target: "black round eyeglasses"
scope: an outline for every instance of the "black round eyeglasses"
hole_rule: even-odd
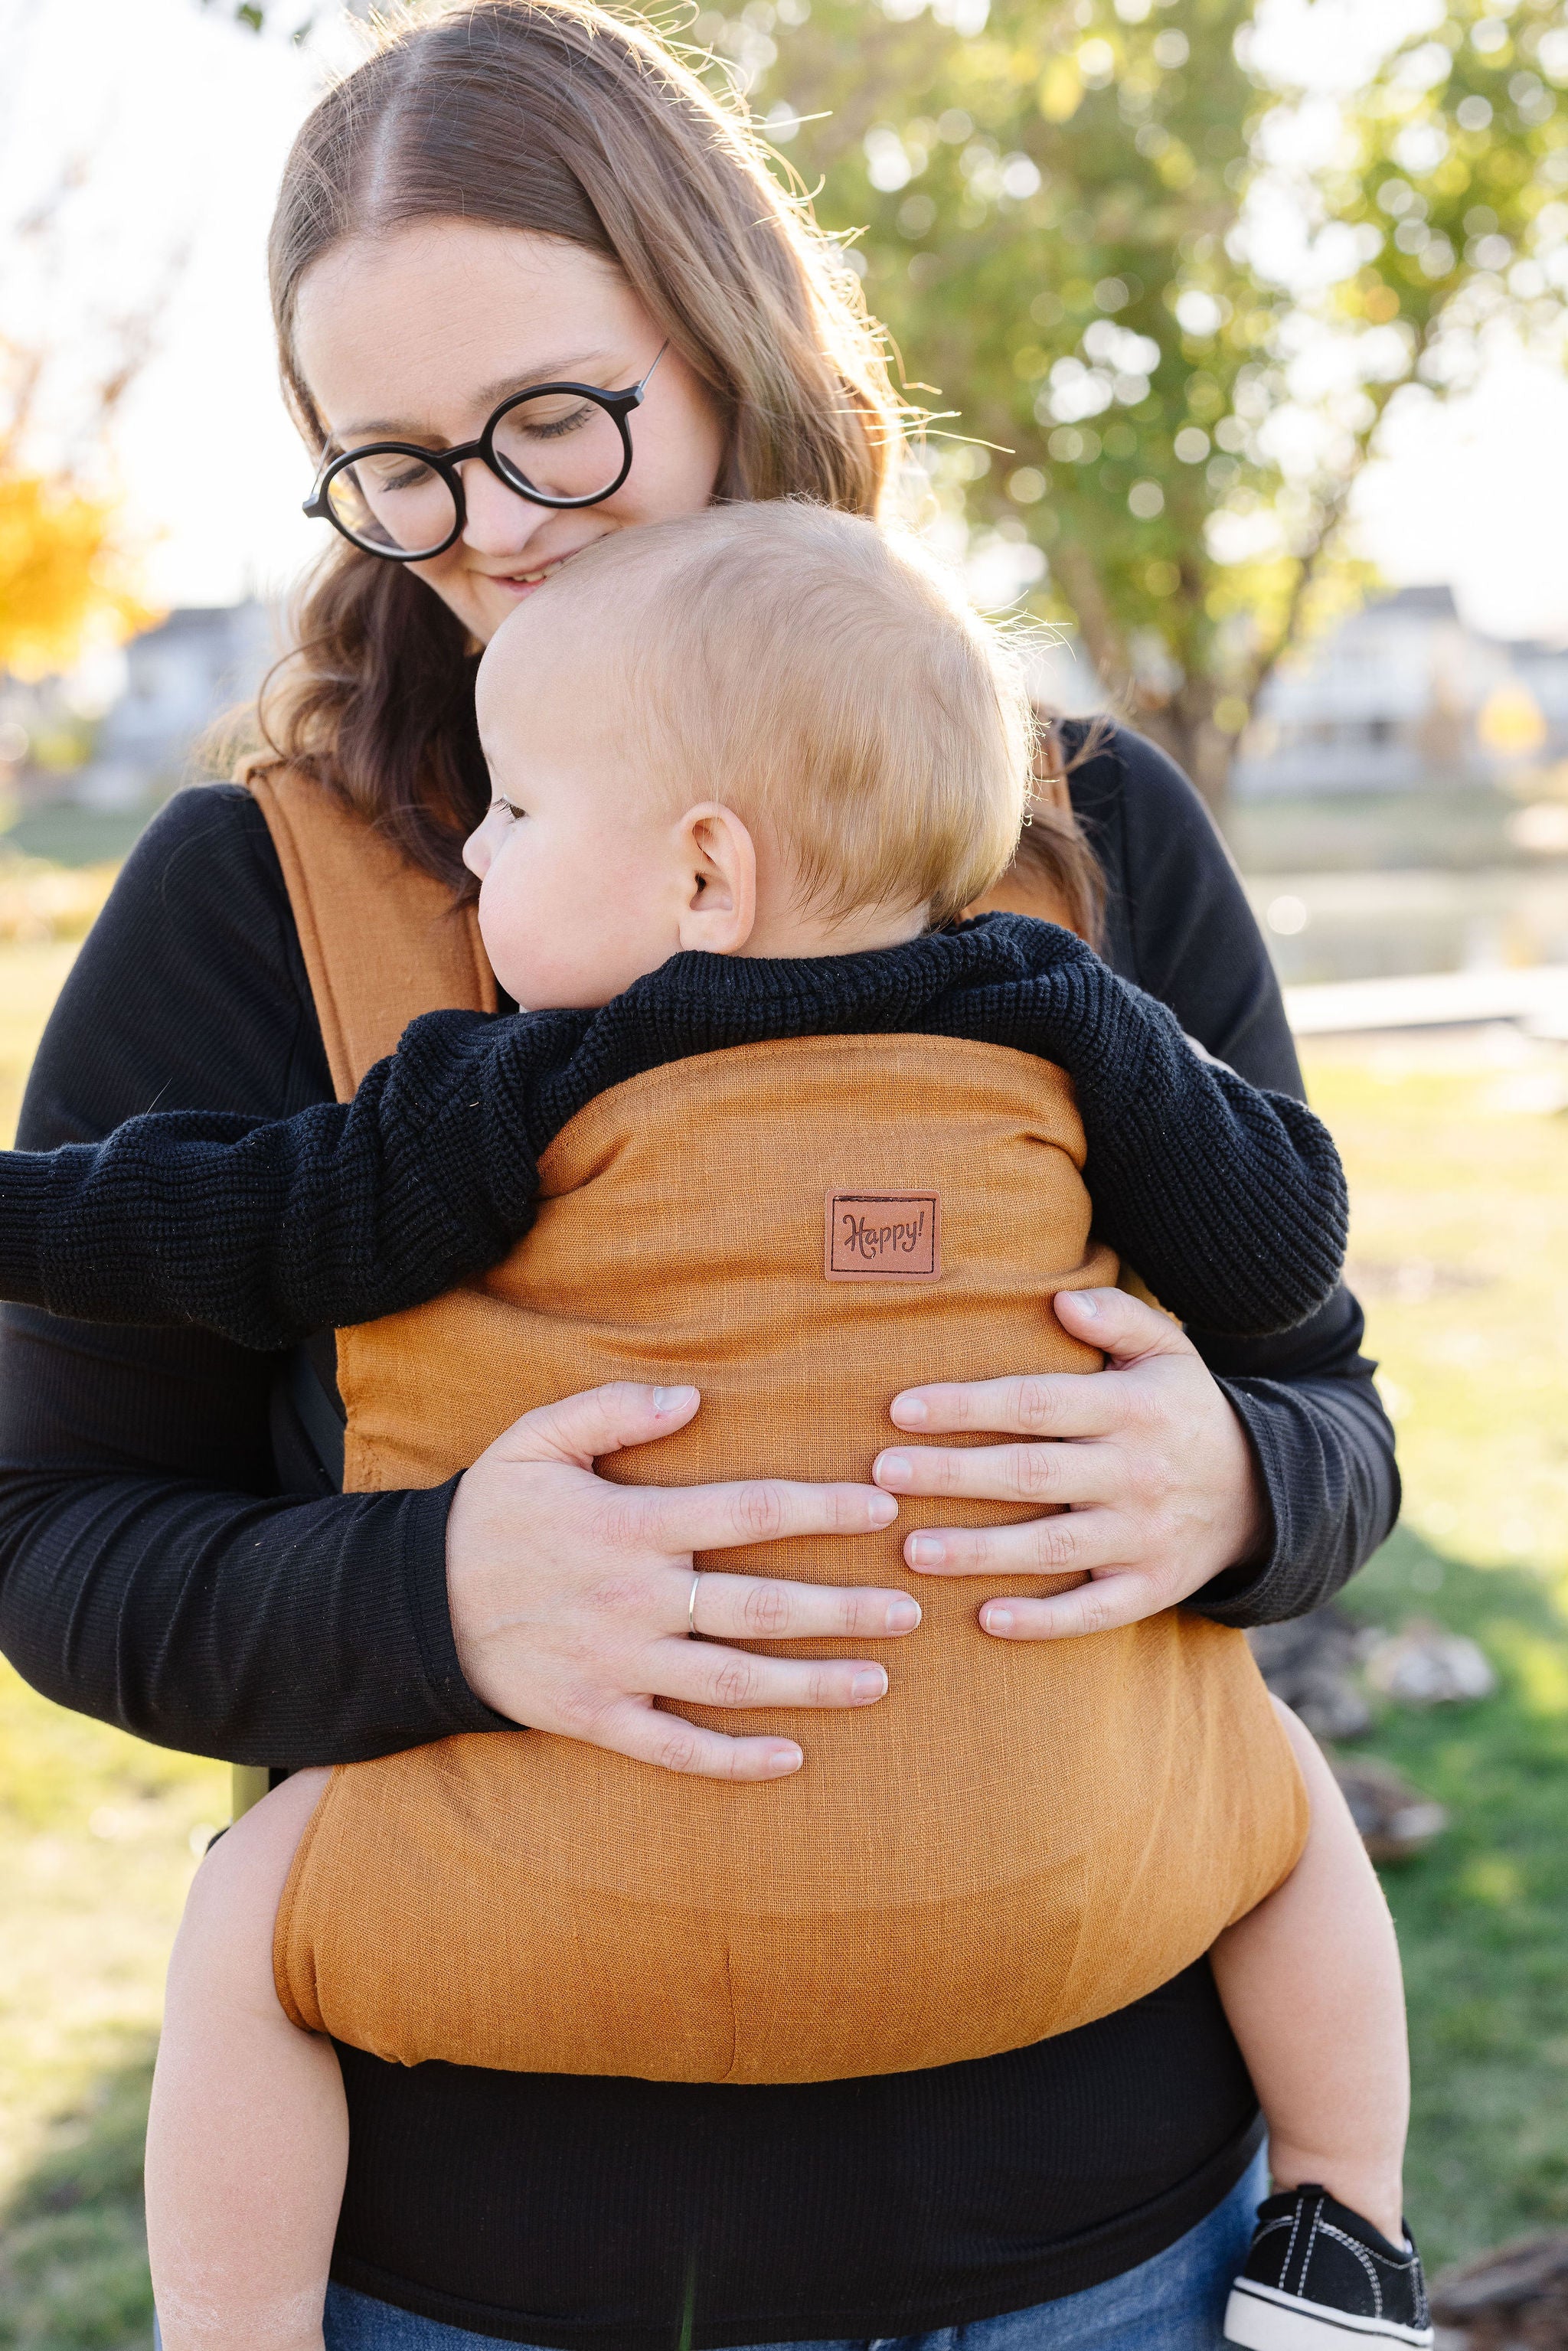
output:
[[[566,381],[532,386],[500,403],[476,441],[437,451],[391,440],[341,453],[326,463],[303,509],[306,517],[327,519],[357,548],[387,560],[429,560],[453,545],[465,528],[466,508],[460,467],[473,459],[480,460],[507,488],[535,504],[558,510],[589,507],[611,497],[626,479],[633,458],[628,419],[640,404],[668,345],[666,341],[638,384],[622,392]]]

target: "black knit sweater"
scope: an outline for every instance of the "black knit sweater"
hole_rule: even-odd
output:
[[[1056,1061],[1072,1076],[1086,1134],[1095,1228],[1184,1322],[1231,1335],[1258,1335],[1301,1322],[1331,1295],[1343,1260],[1348,1212],[1343,1176],[1328,1132],[1299,1100],[1259,1089],[1195,1051],[1166,1008],[1116,976],[1069,932],[1002,913],[886,950],[839,957],[763,961],[681,954],[601,1009],[506,1016],[437,1011],[414,1021],[348,1104],[319,1104],[284,1122],[177,1112],[132,1119],[99,1143],[0,1155],[0,1295],[68,1316],[150,1323],[194,1322],[256,1349],[279,1348],[324,1325],[360,1322],[426,1300],[497,1262],[531,1221],[539,1153],[588,1101],[662,1062],[732,1046],[800,1036],[915,1032],[1002,1044]]]

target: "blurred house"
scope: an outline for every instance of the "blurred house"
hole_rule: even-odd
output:
[[[70,798],[81,805],[109,811],[145,807],[161,799],[186,778],[192,757],[204,733],[229,709],[252,698],[277,653],[276,617],[267,604],[253,600],[233,606],[175,609],[160,625],[133,640],[124,649],[124,687],[103,715],[88,764],[66,780]]]
[[[1512,792],[1568,756],[1568,648],[1490,640],[1464,622],[1447,585],[1410,587],[1364,607],[1301,660],[1281,665],[1264,687],[1233,771],[1232,790],[1240,802],[1338,796]]]

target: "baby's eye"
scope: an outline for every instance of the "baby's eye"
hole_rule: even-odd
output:
[[[497,796],[489,804],[491,812],[498,809],[504,810],[514,820],[520,820],[526,812],[507,799]]]

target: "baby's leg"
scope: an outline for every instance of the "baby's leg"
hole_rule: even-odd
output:
[[[295,1851],[328,1776],[314,1769],[293,1776],[231,1828],[204,1861],[193,1886],[171,1963],[165,2021],[154,2081],[147,2147],[146,2190],[152,2281],[164,2351],[321,2351],[323,2298],[347,2164],[347,2113],[339,2066],[330,2043],[297,2029],[286,2017],[274,1991],[272,1950],[276,1913]]]
[[[1288,1709],[1278,1708],[1306,1782],[1312,1815],[1307,1845],[1289,1879],[1218,1939],[1212,1955],[1217,1984],[1268,2120],[1271,2172],[1277,2191],[1312,2182],[1374,2224],[1396,2247],[1403,2243],[1402,2168],[1409,2106],[1408,2061],[1402,1978],[1393,1921],[1346,1805],[1316,1742]]]

